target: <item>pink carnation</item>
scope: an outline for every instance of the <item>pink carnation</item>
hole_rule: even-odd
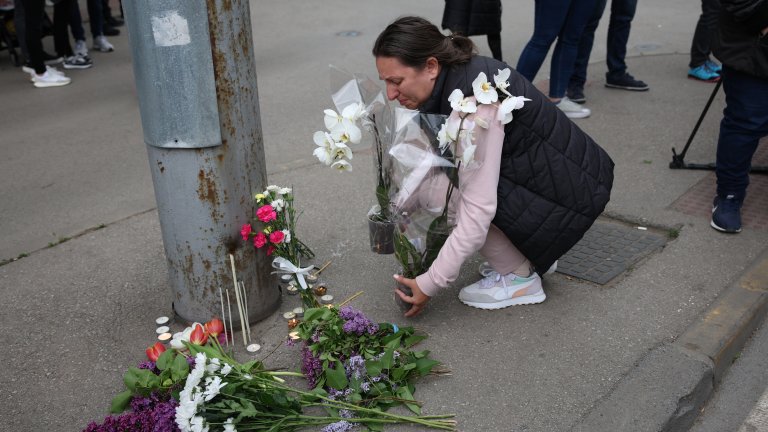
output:
[[[281,231],[274,231],[276,232],[272,232],[269,236],[269,239],[271,243],[278,244],[282,243],[285,237],[284,233]]]
[[[267,242],[267,238],[265,234],[262,232],[260,232],[255,235],[253,240],[254,244],[255,247],[260,248],[264,246]]]
[[[271,205],[268,204],[261,207],[257,210],[256,214],[259,220],[263,222],[268,222],[272,221],[276,219],[276,213],[274,209]]]
[[[240,232],[243,239],[243,241],[247,241],[252,230],[252,228],[250,224],[244,224]]]
[[[275,250],[275,246],[272,244],[270,244],[267,249],[267,254],[268,256],[271,255],[274,251]]]

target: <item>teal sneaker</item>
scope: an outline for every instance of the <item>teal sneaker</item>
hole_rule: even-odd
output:
[[[503,276],[498,273],[494,272],[483,279],[460,290],[459,295],[460,301],[469,306],[481,309],[492,310],[504,308],[515,305],[535,304],[543,302],[546,298],[542,285],[540,277],[535,273],[528,277],[518,276],[512,273]]]
[[[715,72],[709,68],[706,64],[702,64],[702,65],[695,68],[689,69],[688,74],[689,78],[707,82],[715,82],[719,81],[720,77],[719,73]]]
[[[722,69],[722,65],[718,64],[711,60],[707,60],[705,63],[705,66],[710,69],[710,70],[719,74],[721,73]]]

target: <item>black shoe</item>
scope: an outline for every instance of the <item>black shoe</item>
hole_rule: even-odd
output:
[[[120,34],[120,30],[114,27],[109,26],[105,25],[103,29],[103,35],[108,36],[116,36]]]
[[[105,19],[105,24],[108,26],[115,27],[119,27],[124,25],[124,20],[114,17],[109,17]]]
[[[619,77],[611,77],[606,74],[606,81],[605,86],[609,88],[613,88],[634,91],[645,91],[649,90],[649,86],[644,82],[636,79],[631,75],[625,72],[624,75]]]
[[[585,95],[582,87],[572,87],[567,89],[566,96],[572,101],[579,104],[584,104],[586,101]]]

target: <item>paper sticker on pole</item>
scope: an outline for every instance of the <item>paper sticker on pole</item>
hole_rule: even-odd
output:
[[[178,14],[178,11],[168,11],[164,13],[151,18],[152,29],[155,42],[156,45],[163,47],[189,44],[191,40],[187,20]]]

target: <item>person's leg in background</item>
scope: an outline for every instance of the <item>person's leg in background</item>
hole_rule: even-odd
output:
[[[69,24],[72,35],[75,42],[74,51],[76,55],[88,56],[85,32],[82,22],[82,17],[79,5],[77,0],[71,2],[71,11]]]
[[[518,60],[516,70],[531,82],[534,80],[552,44],[557,37],[565,21],[571,1],[545,0],[535,0],[534,31],[533,35],[524,48]]]
[[[712,82],[718,81],[720,77],[720,66],[712,61],[710,58],[712,38],[717,30],[717,21],[720,8],[720,4],[719,0],[702,0],[702,12],[697,23],[692,40],[688,76],[691,78],[703,81]]]
[[[501,44],[501,36],[499,32],[494,34],[488,34],[487,37],[488,44],[492,54],[493,58],[497,60],[502,61]]]
[[[741,209],[749,182],[749,174],[752,158],[762,137],[768,136],[768,80],[754,77],[726,67],[722,69],[723,77],[723,86],[726,97],[726,105],[721,122],[716,157],[717,194],[713,206],[711,226],[719,231],[731,233],[741,232]]]
[[[30,75],[35,87],[51,87],[69,84],[71,80],[55,69],[45,65],[44,60],[44,54],[41,37],[42,28],[41,21],[44,11],[45,0],[23,0],[25,24],[25,32],[26,42],[29,54],[30,67],[31,71]]]
[[[608,71],[606,75],[606,87],[628,90],[641,91],[647,91],[650,87],[644,82],[636,79],[627,72],[627,66],[625,61],[628,41],[631,28],[631,23],[635,15],[637,6],[637,0],[612,0],[607,40],[607,61]]]
[[[25,13],[24,2],[21,0],[14,0],[14,25],[16,30],[16,34],[23,60],[22,63],[26,64],[30,62],[30,57],[26,40],[26,30]]]
[[[112,45],[106,38],[104,34],[102,0],[87,0],[87,8],[90,22],[90,26],[93,39],[93,49],[102,52],[109,52],[114,51],[114,47]]]
[[[584,94],[584,87],[586,82],[588,65],[594,41],[594,35],[604,12],[607,0],[598,0],[595,9],[586,26],[580,39],[576,60],[574,64],[574,70],[571,76],[566,94],[568,98],[574,102],[581,104],[586,103],[586,98]]]
[[[74,54],[69,38],[68,27],[71,15],[72,3],[73,0],[58,0],[54,5],[54,15],[53,19],[54,27],[54,45],[57,55],[66,58],[73,56]]]

